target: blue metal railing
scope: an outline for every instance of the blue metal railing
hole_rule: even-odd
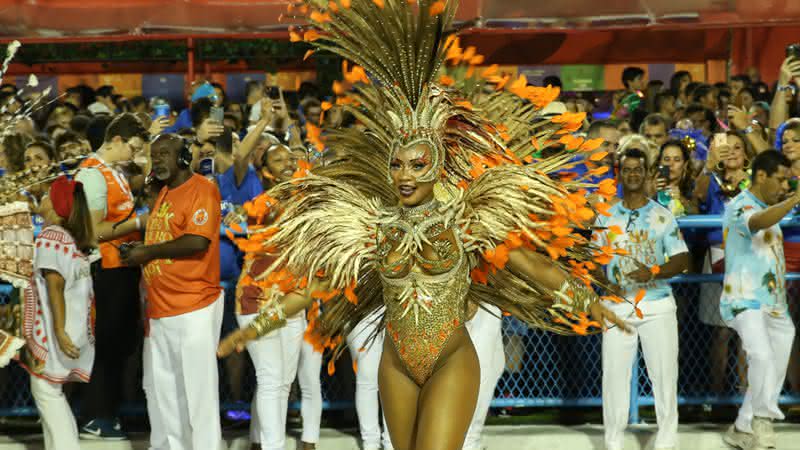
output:
[[[498,394],[493,402],[493,407],[601,407],[601,380],[600,336],[565,338],[534,330],[519,331],[504,325],[504,340],[508,343],[515,340],[521,341],[524,354],[520,370],[507,370],[498,385]],[[736,385],[744,382],[733,375],[726,375],[722,392],[713,392],[707,387],[710,370],[705,354],[711,346],[711,335],[718,331],[715,327],[702,323],[698,317],[699,305],[708,299],[704,298],[700,286],[722,283],[723,274],[682,274],[670,280],[685,312],[679,316],[681,348],[681,377],[679,383],[679,404],[739,404],[742,397]],[[27,375],[16,366],[0,371],[0,377],[5,373],[5,382],[0,381],[0,415],[37,415],[29,394]],[[343,369],[350,364],[344,360],[334,377],[328,377],[323,367],[324,408],[334,410],[352,408],[352,375]],[[630,419],[633,424],[639,422],[639,407],[653,405],[653,398],[649,391],[649,385],[641,375],[642,359],[640,354],[634,363],[631,386]],[[680,228],[703,231],[721,227],[721,216],[687,216],[678,219]],[[221,380],[220,386],[223,408],[241,408],[246,405],[233,403],[224,370],[220,370]],[[787,274],[791,297],[798,295],[800,273]],[[143,414],[143,396],[125,407],[126,414]],[[242,382],[245,387],[244,399],[250,399],[254,385],[254,378],[251,371]],[[786,392],[781,398],[782,403],[800,403],[800,392]],[[0,284],[0,303],[11,294],[12,286]],[[800,218],[790,217],[781,222],[782,226],[791,227],[800,226]],[[727,372],[736,373],[736,362],[729,358]]]

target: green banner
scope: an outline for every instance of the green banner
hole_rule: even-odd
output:
[[[604,66],[600,65],[565,65],[561,67],[561,77],[564,91],[600,91],[605,89],[604,76]]]

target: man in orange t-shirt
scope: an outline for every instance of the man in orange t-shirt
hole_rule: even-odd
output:
[[[223,293],[220,283],[219,231],[220,227],[220,194],[216,185],[199,175],[193,174],[190,168],[191,153],[183,139],[173,133],[157,136],[151,145],[151,154],[154,176],[164,184],[148,220],[144,244],[125,252],[123,259],[128,265],[142,265],[148,300],[147,316],[151,341],[150,362],[155,401],[159,408],[158,414],[163,420],[162,426],[171,447],[216,450],[221,448],[217,363],[215,353],[219,341],[223,312]]]

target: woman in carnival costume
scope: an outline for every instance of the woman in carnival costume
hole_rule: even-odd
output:
[[[239,244],[251,259],[264,254],[275,254],[275,262],[257,278],[244,274],[239,285],[257,286],[266,302],[255,321],[225,338],[218,351],[221,357],[244,349],[244,344],[283,326],[289,318],[319,299],[326,303],[322,314],[310,322],[306,338],[333,353],[329,368],[345,346],[343,338],[364,318],[385,305],[381,328],[386,330],[379,372],[380,395],[395,449],[460,449],[472,418],[478,394],[480,371],[475,350],[464,325],[474,306],[491,304],[532,326],[565,334],[586,334],[589,329],[625,324],[601,304],[591,285],[596,264],[605,262],[618,250],[594,246],[578,231],[589,228],[596,214],[609,208],[605,201],[592,205],[585,200],[591,184],[563,172],[575,162],[574,150],[593,151],[600,143],[569,136],[582,125],[584,114],[565,114],[549,120],[538,117],[537,112],[558,95],[558,90],[528,87],[524,77],[515,80],[495,74],[496,66],[483,70],[470,66],[458,81],[441,67],[447,62],[481,63],[473,48],[461,49],[455,36],[447,36],[458,1],[406,0],[310,0],[289,8],[309,18],[308,28],[291,31],[293,40],[304,40],[357,64],[344,75],[353,90],[345,95],[345,84],[336,83],[337,103],[353,114],[363,127],[324,130],[324,145],[336,153],[338,161],[277,186],[246,206],[251,217],[257,223]],[[542,158],[542,149],[558,142],[570,150]],[[613,181],[597,190],[604,198],[615,195]],[[605,169],[587,161],[592,176]],[[309,137],[320,140],[319,130],[311,130]],[[486,93],[487,80],[498,92]]]

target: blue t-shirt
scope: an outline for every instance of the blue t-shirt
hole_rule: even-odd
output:
[[[720,314],[725,321],[731,321],[739,313],[749,309],[759,309],[764,308],[776,315],[787,314],[786,301],[786,271],[783,244],[783,235],[779,223],[752,234],[748,221],[757,213],[768,207],[747,189],[735,197],[726,208],[723,218],[725,249],[725,272],[723,288],[720,303]]]
[[[730,198],[724,194],[715,176],[711,176],[706,198],[701,212],[705,214],[714,215],[723,215],[725,210],[726,204],[730,203]],[[710,245],[718,245],[722,244],[723,238],[722,228],[707,231],[707,240]]]
[[[164,131],[164,133],[176,133],[183,129],[191,128],[193,127],[190,108],[186,108],[180,112],[173,125],[167,127]]]
[[[250,165],[241,185],[237,185],[233,167],[215,177],[221,196],[221,213],[223,218],[237,206],[240,206],[258,196],[263,192],[263,188],[254,168]],[[241,269],[243,256],[236,246],[229,238],[223,228],[220,243],[221,273],[221,280],[238,280]],[[239,226],[246,230],[246,222]]]
[[[635,210],[629,210],[623,206],[623,202],[619,202],[609,209],[610,217],[600,216],[595,224],[599,227],[617,226],[623,232],[620,236],[608,230],[598,230],[594,239],[596,244],[627,250],[627,256],[614,255],[610,263],[605,266],[606,275],[611,282],[619,285],[627,299],[633,300],[641,288],[647,291],[642,301],[650,301],[663,299],[673,295],[668,279],[661,279],[646,283],[639,283],[626,279],[625,275],[638,269],[637,261],[649,268],[656,265],[662,266],[670,257],[689,252],[675,218],[671,212],[653,200],[648,200],[647,204]]]

